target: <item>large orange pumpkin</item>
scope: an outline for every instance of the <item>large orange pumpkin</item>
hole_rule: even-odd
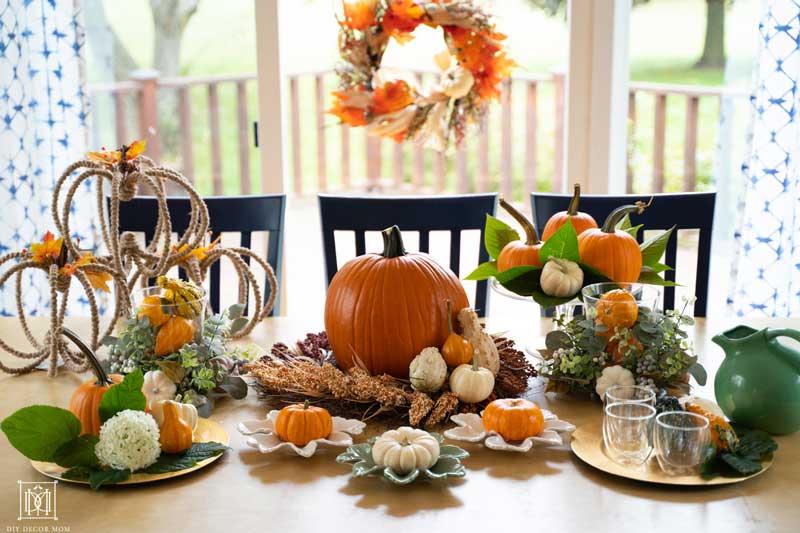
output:
[[[382,254],[369,253],[352,259],[337,272],[328,289],[325,308],[325,326],[333,352],[339,365],[346,369],[362,363],[371,374],[386,373],[396,377],[407,378],[410,363],[423,348],[443,345],[448,336],[446,311],[443,302],[451,300],[453,321],[458,311],[469,305],[467,296],[458,278],[448,269],[441,266],[425,253],[407,253],[404,249],[399,227],[394,226],[383,231],[384,250]]]
[[[577,234],[579,235],[588,229],[597,228],[597,223],[591,215],[578,211],[580,196],[580,184],[576,183],[574,186],[574,193],[567,210],[558,212],[552,215],[548,220],[542,232],[542,240],[546,241],[570,220]]]
[[[497,269],[502,272],[514,267],[528,265],[541,267],[542,263],[540,259],[540,250],[543,244],[539,239],[535,227],[524,215],[511,205],[506,202],[502,196],[499,199],[499,205],[509,213],[523,228],[526,234],[526,241],[515,240],[506,244],[501,251],[497,259]]]
[[[581,262],[592,267],[614,282],[625,283],[636,282],[640,276],[642,265],[642,254],[635,238],[624,230],[616,229],[617,224],[628,214],[641,214],[648,205],[641,201],[635,204],[622,206],[614,210],[606,219],[602,227],[586,230],[578,236],[578,243]]]
[[[540,434],[544,428],[544,416],[538,405],[528,400],[519,398],[496,399],[487,406],[482,415],[483,424],[487,431],[495,431],[508,441],[519,441]]]
[[[74,392],[70,400],[69,409],[81,422],[81,434],[99,435],[99,431],[102,424],[99,412],[99,406],[103,396],[111,386],[119,383],[123,380],[123,376],[118,374],[107,374],[91,349],[73,332],[67,328],[63,328],[62,333],[78,346],[90,362],[95,378],[87,381],[80,385]]]

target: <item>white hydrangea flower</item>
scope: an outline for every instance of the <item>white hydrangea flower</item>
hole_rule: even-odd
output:
[[[94,451],[101,463],[116,469],[128,469],[135,471],[149,466],[155,462],[160,454],[159,429],[155,420],[151,415],[141,411],[125,410],[118,413],[103,424],[100,429],[99,440]]]

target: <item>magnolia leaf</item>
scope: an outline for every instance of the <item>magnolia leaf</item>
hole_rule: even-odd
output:
[[[514,267],[502,272],[499,272],[494,276],[499,283],[504,284],[519,277],[520,276],[535,271],[541,272],[541,267],[529,265],[524,265],[520,266]]]
[[[174,454],[162,453],[155,463],[144,469],[142,472],[154,474],[161,473],[173,472],[186,469],[196,465],[199,462],[218,455],[229,449],[228,447],[216,442],[211,441],[209,442],[195,443],[187,450],[178,454]]]
[[[516,294],[523,296],[532,296],[537,293],[542,294],[540,283],[541,269],[533,267],[516,267],[497,275],[503,275],[502,279],[498,277],[498,281],[505,288]],[[518,269],[525,269],[524,271],[516,272]],[[509,278],[509,273],[515,274]]]
[[[132,372],[127,374],[121,383],[111,386],[102,398],[99,407],[100,418],[104,422],[120,412],[126,410],[144,411],[147,403],[146,398],[141,390],[144,383],[144,378],[141,369],[137,369]]]
[[[668,287],[676,287],[680,285],[672,281],[666,280],[656,273],[654,272],[648,272],[642,271],[639,276],[638,281],[640,283],[656,285]]]
[[[496,261],[490,261],[481,264],[472,272],[464,279],[468,280],[472,280],[479,281],[487,279],[496,276],[498,272],[497,265]]]
[[[531,295],[534,301],[544,308],[549,308],[554,307],[565,304],[573,300],[575,296],[567,297],[558,297],[548,296],[542,292],[538,292]]]
[[[491,258],[496,260],[505,245],[512,241],[521,239],[518,232],[502,221],[488,214],[487,213],[486,218],[484,241],[485,247]]]
[[[39,461],[52,462],[56,453],[61,447],[79,437],[81,430],[81,424],[77,417],[68,410],[45,405],[35,405],[20,409],[2,421],[0,426],[13,447],[28,459]]]
[[[551,257],[555,257],[572,261],[578,263],[580,259],[577,234],[570,219],[565,223],[542,245],[540,252],[540,258],[543,264]]]
[[[660,273],[666,271],[670,271],[674,269],[668,265],[661,263],[657,263],[654,265],[643,265],[641,272],[647,272]]]
[[[640,249],[642,253],[642,261],[644,266],[654,266],[659,262],[663,256],[670,238],[676,226],[675,226],[647,240],[640,245]]]
[[[128,469],[121,470],[111,469],[106,470],[92,470],[89,474],[89,483],[92,490],[97,490],[104,485],[120,483],[129,479],[131,475],[131,471]]]
[[[635,238],[637,238],[639,230],[643,227],[643,224],[632,226],[629,215],[627,213],[617,224],[614,228],[624,231],[628,233]]]

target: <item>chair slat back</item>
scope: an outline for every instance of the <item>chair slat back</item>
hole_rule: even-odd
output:
[[[402,231],[419,231],[419,250],[426,253],[430,250],[430,231],[448,231],[450,235],[450,251],[449,266],[456,275],[460,275],[461,230],[480,230],[479,262],[488,261],[489,257],[483,246],[485,218],[487,213],[494,215],[497,194],[487,194],[435,196],[366,197],[319,195],[319,200],[327,283],[331,281],[338,269],[334,231],[351,231],[355,233],[356,256],[366,254],[365,232],[382,230],[393,225],[398,225]],[[484,317],[488,310],[488,282],[482,281],[477,284],[475,299],[476,312]]]

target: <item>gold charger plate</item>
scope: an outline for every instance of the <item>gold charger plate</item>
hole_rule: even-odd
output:
[[[183,470],[156,474],[134,473],[128,480],[118,483],[119,485],[149,483],[166,479],[182,476],[203,468],[216,460],[223,455],[222,453],[201,461],[192,467]],[[213,441],[228,446],[230,441],[229,436],[224,428],[216,422],[210,419],[200,418],[195,433],[195,442],[206,442]],[[88,481],[63,478],[62,474],[69,469],[48,462],[31,461],[32,466],[39,472],[51,478],[68,482],[89,485]]]
[[[610,474],[639,481],[662,484],[689,486],[706,486],[731,484],[741,482],[759,475],[769,469],[772,464],[773,460],[771,459],[762,463],[762,470],[749,476],[743,477],[724,477],[720,476],[706,480],[698,475],[692,476],[669,476],[661,470],[655,457],[651,457],[642,467],[626,467],[615,462],[607,456],[604,450],[602,434],[602,422],[585,425],[577,429],[572,435],[571,447],[574,453],[584,462],[595,468]]]

